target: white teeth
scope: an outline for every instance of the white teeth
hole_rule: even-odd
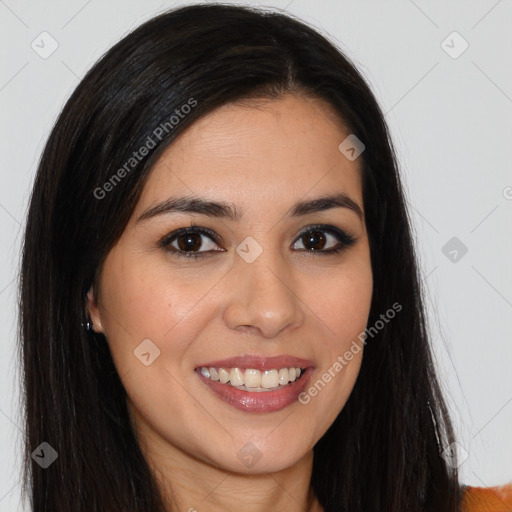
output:
[[[230,383],[234,386],[239,386],[244,385],[244,375],[240,369],[238,368],[232,368],[230,374]]]
[[[225,370],[226,369],[220,368],[218,369],[219,379],[221,383],[226,383],[229,381],[230,377],[230,373]]]
[[[280,385],[284,385],[288,384],[289,380],[289,371],[287,368],[283,368],[279,370],[279,383]]]
[[[278,387],[279,384],[278,379],[278,374],[277,370],[267,370],[269,371],[264,371],[262,376],[261,379],[261,387],[269,389],[269,388],[273,388]]]
[[[261,371],[257,369],[248,368],[244,370],[239,368],[227,368],[201,367],[200,371],[202,375],[213,380],[218,381],[224,384],[229,384],[240,389],[251,391],[263,391],[275,389],[293,382],[299,378],[302,373],[300,367],[295,367],[276,369]]]
[[[243,383],[246,387],[251,388],[256,388],[261,386],[262,376],[260,370],[254,369],[246,369],[244,373]]]

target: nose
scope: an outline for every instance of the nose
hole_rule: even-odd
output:
[[[286,329],[290,330],[299,326],[303,321],[304,317],[303,302],[299,296],[299,283],[293,277],[293,272],[281,255],[270,254],[271,250],[265,250],[254,262],[248,263],[241,258],[237,257],[232,270],[228,285],[227,302],[224,312],[224,320],[228,327],[235,330],[252,331],[263,338],[274,338]]]

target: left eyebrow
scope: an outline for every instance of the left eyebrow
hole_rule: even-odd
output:
[[[205,198],[187,196],[185,197],[172,197],[156,205],[145,210],[137,219],[137,223],[150,218],[164,214],[176,212],[189,213],[196,213],[215,218],[226,218],[235,221],[240,221],[244,214],[244,210],[232,203],[222,202],[209,200]],[[346,208],[356,213],[362,221],[364,217],[362,208],[352,199],[346,194],[341,192],[336,194],[319,197],[304,201],[300,201],[293,205],[285,214],[288,217],[297,217],[334,208]]]

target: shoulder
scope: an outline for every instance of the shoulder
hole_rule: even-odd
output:
[[[512,512],[512,481],[504,485],[489,487],[480,487],[464,486],[463,491],[462,512]]]

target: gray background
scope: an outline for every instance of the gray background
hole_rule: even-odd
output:
[[[422,277],[427,289],[429,320],[438,366],[454,418],[464,460],[460,468],[463,482],[478,486],[498,485],[512,480],[512,383],[511,371],[512,285],[512,171],[510,152],[512,137],[512,4],[511,0],[459,1],[335,1],[277,0],[251,3],[284,8],[318,28],[348,54],[366,77],[384,110],[399,156],[418,245]],[[0,512],[22,511],[19,501],[21,422],[16,363],[16,282],[20,246],[30,190],[44,142],[63,104],[91,65],[127,32],[160,11],[186,2],[68,0],[64,2],[0,0],[1,63],[0,84],[1,131],[0,222],[2,241],[0,256],[0,386],[0,446],[3,468],[0,478]],[[39,36],[46,30],[59,46],[49,58],[43,58],[31,48],[32,42],[51,49],[49,36]],[[462,255],[463,243],[468,252]]]

